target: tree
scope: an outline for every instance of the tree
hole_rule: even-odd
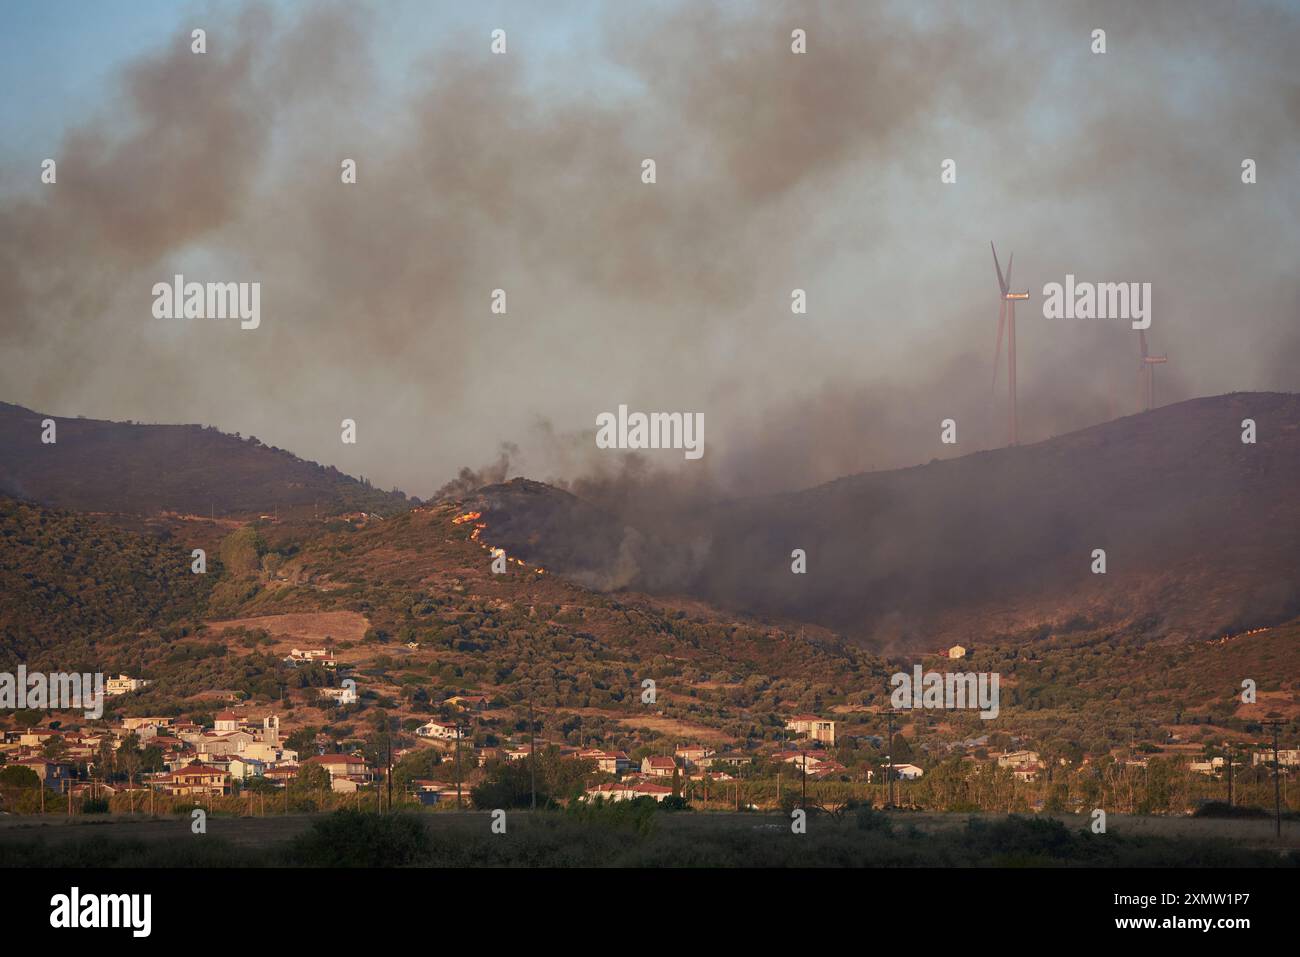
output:
[[[315,809],[317,799],[322,799],[331,791],[331,779],[328,771],[321,764],[302,764],[297,774],[287,782],[287,797],[297,809]]]
[[[38,789],[41,785],[41,780],[38,774],[30,768],[20,765],[7,765],[0,769],[0,785],[29,789]]]
[[[42,712],[34,709],[23,709],[15,713],[14,719],[19,728],[31,728],[37,725],[42,719]]]
[[[432,776],[436,767],[442,762],[440,753],[435,748],[425,748],[406,755],[395,764],[393,770],[394,784],[404,789],[412,780],[419,778],[428,778]]]

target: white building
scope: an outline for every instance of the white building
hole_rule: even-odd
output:
[[[786,729],[799,734],[805,734],[812,740],[820,741],[830,746],[835,746],[835,721],[823,719],[815,715],[804,714],[791,717],[787,722]]]
[[[997,759],[998,766],[1003,768],[1010,767],[1038,766],[1041,762],[1039,754],[1031,750],[1019,750],[1001,754]]]
[[[105,684],[105,694],[109,696],[115,696],[141,690],[153,682],[145,679],[133,678],[123,673],[115,677],[110,677]]]
[[[447,740],[453,740],[458,737],[464,737],[463,733],[458,735],[456,723],[452,722],[445,722],[432,720],[416,729],[416,734],[421,737],[433,738]]]
[[[262,775],[266,769],[266,764],[259,760],[239,755],[235,755],[229,759],[227,770],[232,778],[241,781]]]
[[[331,700],[340,705],[357,704],[358,698],[354,684],[349,684],[340,688],[320,688],[317,695],[321,698]]]
[[[1300,766],[1300,749],[1278,749],[1278,764],[1284,767],[1293,767]],[[1264,765],[1271,766],[1273,759],[1273,753],[1270,748],[1264,751],[1255,753],[1252,758],[1252,764],[1257,765]]]
[[[332,651],[323,648],[317,649],[299,649],[295,647],[284,660],[288,664],[297,665],[309,663],[319,663],[328,668],[333,668],[337,665]]]

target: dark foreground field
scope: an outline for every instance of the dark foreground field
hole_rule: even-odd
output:
[[[806,834],[792,834],[790,820],[775,814],[670,813],[627,805],[571,811],[508,812],[505,834],[493,833],[490,812],[400,814],[384,817],[347,811],[331,814],[207,819],[207,834],[192,834],[189,818],[111,817],[54,823],[38,818],[0,817],[0,867],[371,867],[402,866],[715,867],[1012,867],[1035,866],[1117,867],[1255,867],[1300,865],[1300,824],[1285,821],[1282,842],[1277,842],[1271,821],[1112,816],[1106,835],[1091,834],[1083,817],[884,813],[867,809],[837,817],[810,815]]]

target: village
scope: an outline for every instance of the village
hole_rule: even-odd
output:
[[[818,714],[798,713],[784,716],[781,739],[774,742],[734,741],[727,744],[681,742],[625,748],[582,746],[525,732],[498,737],[502,702],[487,694],[465,692],[447,697],[437,718],[408,723],[409,733],[386,737],[386,748],[345,747],[326,733],[287,734],[275,709],[236,701],[204,723],[176,716],[133,716],[82,724],[53,717],[34,726],[4,729],[0,749],[0,782],[18,784],[25,768],[33,786],[40,781],[40,809],[57,810],[64,797],[69,814],[84,802],[111,802],[112,809],[147,810],[160,797],[198,804],[242,794],[256,808],[308,777],[334,797],[320,806],[341,806],[351,795],[357,806],[398,801],[437,808],[471,806],[471,789],[500,767],[540,759],[575,762],[582,783],[565,800],[633,801],[751,810],[778,807],[796,793],[807,802],[810,786],[818,800],[858,800],[863,788],[882,784],[885,802],[907,804],[905,788],[956,755],[961,767],[995,769],[1012,782],[1028,785],[1070,770],[1064,757],[1053,762],[1021,738],[1007,737],[1005,748],[991,748],[989,733],[947,742],[921,744],[905,758],[889,752],[910,747],[900,735],[889,749],[884,736],[871,734],[846,742],[838,721]],[[1230,783],[1233,769],[1221,755],[1197,759],[1182,754],[1177,762],[1183,773]],[[325,707],[357,706],[356,681],[343,677],[339,686],[316,689]],[[285,664],[315,663],[334,671],[338,667],[330,650],[293,648]],[[119,674],[108,681],[109,694],[117,698],[147,688],[149,680]],[[1260,749],[1237,759],[1238,776],[1249,768],[1272,767],[1272,751]],[[1300,749],[1280,749],[1276,757],[1284,775],[1300,765]],[[1145,770],[1153,756],[1144,753],[1111,764],[1114,768]],[[876,756],[864,763],[863,746]],[[949,656],[965,653],[958,645]]]

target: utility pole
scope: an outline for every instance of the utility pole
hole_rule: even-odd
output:
[[[1226,759],[1227,783],[1227,802],[1230,810],[1233,806],[1234,801],[1233,790],[1233,756],[1231,750],[1225,748]]]
[[[893,723],[894,715],[892,709],[888,714],[888,735],[886,744],[887,748],[887,799],[886,808],[893,808],[893,772],[892,755]]]
[[[455,753],[456,771],[457,803],[457,807],[458,811],[462,809],[461,772],[460,753],[461,727],[459,718],[456,718],[456,749]]]
[[[536,811],[536,775],[535,752],[535,725],[532,699],[530,697],[529,708],[530,763],[531,810]]]
[[[805,811],[807,806],[806,801],[806,785],[807,781],[806,764],[806,750],[801,750],[802,785],[801,806]]]
[[[391,740],[391,729],[389,726],[389,718],[385,714],[385,728],[387,759],[386,780],[387,788],[388,812],[392,813],[392,776],[393,766]]]
[[[1273,733],[1273,763],[1275,794],[1276,837],[1281,840],[1281,807],[1280,784],[1280,768],[1278,750],[1278,731],[1283,722],[1279,719],[1272,719],[1260,722],[1263,726],[1271,728]]]

